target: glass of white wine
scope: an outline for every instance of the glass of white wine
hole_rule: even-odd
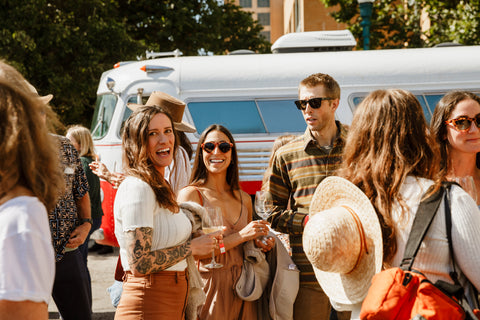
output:
[[[221,208],[217,207],[206,207],[206,213],[202,220],[202,230],[204,234],[208,234],[213,233],[220,230],[223,230],[223,219],[222,215]],[[215,249],[212,252],[212,261],[204,267],[211,269],[219,268],[223,267],[223,265],[215,261]]]
[[[255,201],[255,210],[258,216],[262,218],[263,220],[267,220],[273,212],[273,202],[268,193],[264,191],[261,190],[256,192]],[[264,236],[260,239],[266,244],[265,240],[266,236]]]

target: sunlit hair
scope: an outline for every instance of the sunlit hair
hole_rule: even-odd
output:
[[[96,155],[95,153],[93,141],[90,131],[86,128],[80,125],[74,125],[67,128],[67,134],[74,138],[79,145],[80,149],[78,152],[80,156],[88,157],[94,159]]]
[[[0,61],[0,197],[4,196],[16,186],[22,186],[30,190],[46,207],[49,212],[54,208],[60,194],[64,189],[64,182],[63,175],[59,161],[59,146],[53,136],[49,135],[41,114],[43,107],[43,102],[24,85],[25,80],[19,72],[8,64]]]
[[[473,93],[466,91],[451,91],[444,96],[438,103],[434,111],[430,124],[431,130],[440,146],[441,158],[441,169],[446,176],[449,169],[448,161],[449,159],[449,152],[448,148],[449,144],[447,137],[447,126],[444,122],[449,119],[456,106],[463,100],[471,99],[480,104],[480,97]],[[477,152],[477,168],[480,168],[480,156]]]
[[[240,190],[239,180],[238,157],[235,142],[233,136],[227,128],[221,125],[213,124],[204,130],[201,135],[198,142],[192,172],[190,184],[198,186],[202,185],[207,181],[208,172],[203,159],[203,150],[200,146],[204,143],[208,134],[213,131],[219,131],[225,134],[233,145],[231,149],[231,162],[227,169],[226,181],[230,188],[231,193],[235,197],[234,190]]]
[[[148,151],[148,147],[149,133],[148,128],[151,121],[157,114],[163,114],[167,116],[172,124],[171,127],[175,136],[176,134],[170,114],[165,110],[158,106],[143,106],[134,111],[126,121],[124,127],[122,138],[124,172],[128,175],[136,177],[144,181],[150,185],[156,196],[157,201],[161,207],[165,207],[174,212],[178,212],[178,205],[176,201],[176,197],[170,186],[163,176],[156,169]],[[175,139],[174,149],[171,154],[174,156],[179,142]]]
[[[412,93],[397,89],[378,90],[369,94],[358,107],[355,112],[345,145],[343,163],[338,173],[362,189],[371,201],[375,208],[381,223],[384,245],[384,262],[390,262],[397,249],[394,226],[391,213],[394,202],[398,201],[404,214],[407,207],[400,194],[400,189],[408,175],[435,180],[436,190],[440,187],[438,145],[435,141],[434,136],[430,134],[419,102]]]
[[[303,86],[308,88],[312,88],[321,85],[325,86],[327,96],[333,98],[339,99],[341,91],[339,85],[335,79],[327,74],[320,73],[316,73],[311,75],[300,82],[299,88]]]
[[[268,167],[264,174],[262,184],[262,190],[265,190],[267,186],[268,179],[271,175],[271,171],[274,159],[275,153],[279,148],[291,141],[297,137],[296,135],[283,135],[276,138],[273,144],[269,160]]]

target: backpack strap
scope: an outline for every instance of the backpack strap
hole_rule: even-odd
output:
[[[444,191],[444,186],[442,185],[436,192],[426,199],[421,201],[415,216],[411,231],[408,238],[403,259],[400,265],[400,269],[410,271],[417,253],[422,242],[430,226],[442,200]],[[424,196],[429,193],[434,186],[430,187],[424,195]]]

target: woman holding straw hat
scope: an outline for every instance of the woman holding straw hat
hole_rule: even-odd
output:
[[[358,187],[371,202],[380,222],[383,244],[383,267],[399,266],[418,206],[425,192],[432,186],[434,191],[438,190],[444,177],[440,169],[439,148],[434,136],[429,131],[419,102],[412,93],[398,89],[374,91],[368,95],[356,110],[349,133],[344,151],[344,161],[338,174]],[[452,239],[456,261],[463,276],[467,277],[477,289],[480,288],[480,274],[477,269],[480,262],[480,213],[471,197],[459,187],[455,185],[451,189]],[[452,283],[449,274],[451,267],[445,224],[445,210],[442,202],[412,266],[421,272],[431,281],[443,280]],[[342,282],[338,282],[340,289],[333,291],[331,285],[321,283],[332,301],[346,309],[353,309],[352,318],[358,317],[360,305],[368,290],[368,283],[352,301],[348,299],[350,288],[343,288]],[[357,250],[360,261],[370,254],[373,248],[377,254],[377,245],[368,243],[376,238],[360,215],[356,211],[365,235],[364,246]],[[355,273],[347,268],[338,268],[334,261],[332,266],[328,266],[330,270]],[[307,225],[310,228],[319,227],[314,215]],[[337,247],[337,257],[343,253]],[[331,290],[336,294],[328,294]]]

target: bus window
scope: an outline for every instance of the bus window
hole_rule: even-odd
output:
[[[108,132],[117,101],[117,96],[110,94],[100,95],[97,97],[96,104],[91,127],[92,137],[94,139],[100,139],[104,137]]]
[[[306,125],[301,112],[296,107],[293,100],[257,100],[257,104],[268,132],[271,133],[300,132],[305,132]]]
[[[436,106],[436,105],[439,101],[444,95],[445,94],[425,94],[425,97],[428,104],[430,110],[432,114]]]
[[[430,110],[428,105],[423,95],[415,95],[419,102],[421,106],[427,123],[431,123],[430,122],[432,115],[433,110]]]
[[[228,128],[232,134],[255,133],[266,133],[265,128],[254,101],[214,101],[212,102],[192,102],[188,103],[188,107],[198,133],[200,133],[210,125],[213,124],[220,124]]]

